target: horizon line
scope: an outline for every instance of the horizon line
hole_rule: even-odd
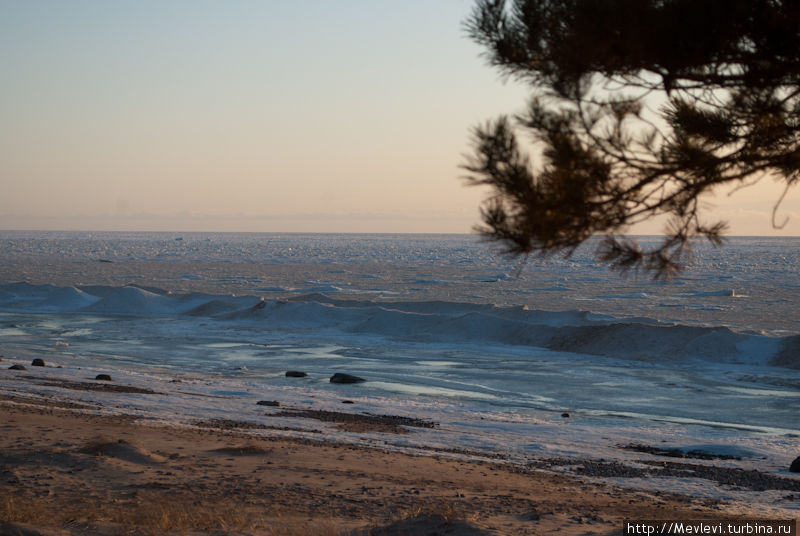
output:
[[[134,229],[122,230],[116,229],[112,230],[104,229],[0,229],[0,233],[110,233],[121,234],[125,233],[186,235],[193,234],[244,234],[285,235],[352,235],[395,236],[399,235],[414,236],[458,236],[484,238],[480,233],[474,232],[470,233],[464,232],[437,232],[387,231],[374,232],[366,231],[272,231],[266,230],[262,231],[198,230],[138,230]],[[800,238],[800,235],[762,235],[758,234],[748,235],[738,234],[736,235],[724,235],[722,239],[737,238],[762,238],[773,239]],[[592,238],[607,236],[620,236],[654,238],[668,236],[664,234],[638,234],[620,233],[618,234],[594,234]],[[704,240],[704,237],[698,236],[693,239]],[[493,241],[490,237],[486,241]]]

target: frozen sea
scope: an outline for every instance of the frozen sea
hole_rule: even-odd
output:
[[[521,263],[494,253],[492,246],[468,235],[413,235],[43,232],[4,231],[0,233],[0,351],[5,365],[43,357],[49,367],[28,371],[26,385],[14,371],[0,372],[0,394],[79,399],[102,403],[102,411],[139,414],[178,425],[214,418],[263,423],[283,430],[268,431],[421,452],[433,449],[455,456],[498,458],[523,465],[541,459],[600,459],[640,465],[660,457],[623,448],[635,444],[736,457],[701,462],[743,471],[755,470],[800,482],[787,468],[800,451],[800,238],[733,238],[721,249],[697,244],[693,264],[671,283],[621,277],[593,260],[591,244],[571,257]],[[616,484],[651,490],[675,491],[729,501],[744,513],[774,514],[799,509],[797,496],[783,490],[752,490],[699,478],[610,478]],[[259,400],[278,400],[284,407],[409,416],[438,424],[401,435],[344,432],[314,420],[272,415]],[[47,377],[87,382],[97,373],[109,373],[119,382],[153,390],[154,394],[124,395],[64,389]],[[351,385],[330,384],[329,377],[338,371],[360,376],[368,381]],[[308,372],[307,378],[286,378],[287,369]]]

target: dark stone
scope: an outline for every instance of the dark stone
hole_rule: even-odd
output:
[[[351,400],[344,400],[340,403],[345,404],[353,404],[355,403]]]
[[[536,521],[540,520],[540,515],[536,510],[532,510],[526,513],[525,513],[520,516],[520,519],[524,521]]]
[[[280,407],[281,403],[277,401],[273,401],[263,400],[257,402],[257,405],[261,406]]]
[[[656,477],[671,477],[705,479],[724,485],[756,491],[781,490],[800,492],[800,480],[776,476],[756,470],[749,470],[711,465],[655,460],[637,460],[639,467],[635,467],[616,462],[607,462],[591,460],[577,460],[573,458],[534,460],[527,465],[533,468],[551,469],[555,466],[569,466],[575,468],[568,471],[581,475],[600,477],[629,478]]]
[[[339,428],[348,431],[373,431],[397,433],[406,433],[399,428],[401,426],[433,429],[439,425],[435,422],[404,416],[365,414],[323,410],[285,410],[264,416],[277,417],[307,418],[319,420],[325,422],[332,422],[344,425]]]
[[[285,374],[286,377],[299,378],[306,377],[309,375],[305,372],[299,371],[287,371]]]
[[[113,381],[111,376],[107,374],[98,374],[95,378],[95,380],[109,381]]]
[[[800,473],[800,456],[799,456],[791,463],[790,468],[789,467],[790,472]]]
[[[561,417],[566,418],[570,418],[571,416],[571,414],[567,412],[565,412],[561,414]]]
[[[640,444],[631,444],[618,447],[627,450],[641,452],[661,456],[677,458],[689,458],[707,460],[741,460],[741,457],[727,454],[717,454],[696,449],[688,451],[684,451],[676,448],[663,448]]]
[[[335,373],[330,379],[330,383],[339,384],[351,384],[356,383],[365,382],[366,380],[362,378],[348,374],[342,373]]]
[[[33,366],[43,367],[46,365],[45,364],[44,360],[40,358],[37,358],[33,360],[31,364]]]
[[[11,366],[10,365],[9,370],[27,370],[27,368],[23,365],[17,364],[15,364]]]

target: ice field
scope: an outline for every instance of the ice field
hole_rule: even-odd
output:
[[[499,256],[475,237],[456,235],[309,235],[1,232],[0,241],[0,349],[5,365],[43,358],[50,366],[21,375],[5,370],[0,375],[0,395],[30,390],[38,395],[101,403],[104,411],[127,412],[181,425],[212,418],[267,423],[275,432],[403,449],[437,450],[461,456],[496,457],[515,463],[554,458],[601,459],[637,464],[645,455],[627,447],[639,445],[723,455],[710,463],[734,469],[755,470],[792,480],[787,466],[800,452],[800,280],[797,276],[800,239],[735,238],[719,250],[698,244],[694,263],[676,280],[666,283],[618,276],[593,261],[591,247],[571,258],[519,263]],[[437,424],[398,436],[344,432],[311,420],[274,415],[257,400],[278,400],[283,407],[405,416]],[[766,514],[798,507],[786,490],[755,490],[674,477],[612,479],[619,484],[727,499]],[[134,395],[67,390],[47,377],[78,383],[99,373],[110,373],[117,382],[150,391]],[[366,379],[354,385],[330,384],[329,377],[339,371]],[[306,378],[286,378],[287,369],[307,372]]]

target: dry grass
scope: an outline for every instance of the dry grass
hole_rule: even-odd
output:
[[[412,506],[396,510],[383,521],[374,520],[369,526],[351,531],[348,536],[392,535],[403,534],[477,534],[479,530],[474,524],[481,520],[480,513],[470,508],[468,514],[463,506],[443,497],[432,498]]]
[[[296,523],[285,521],[273,522],[271,526],[266,530],[265,534],[269,536],[344,536],[350,534],[350,531],[344,531],[340,528],[331,520],[326,520],[314,522]]]
[[[6,491],[0,490],[0,520],[10,522],[39,523],[50,517],[36,505],[27,500],[23,500],[16,496]]]
[[[79,521],[86,523],[103,519],[102,512],[98,509],[98,505],[91,501],[83,501],[69,505],[60,504],[56,508],[46,499],[22,496],[0,489],[0,521],[51,527],[62,527],[72,525]]]
[[[465,521],[471,523],[479,521],[481,516],[476,511],[454,501],[443,497],[437,498],[429,498],[423,503],[418,504],[406,509],[395,511],[390,517],[390,522],[400,521],[406,519],[422,517],[439,518],[443,519],[447,524],[456,521]]]
[[[82,532],[92,526],[92,534],[155,536],[193,534],[228,534],[278,536],[341,536],[348,533],[331,520],[312,521],[288,519],[273,511],[259,511],[231,500],[208,504],[186,498],[156,493],[140,493],[133,503],[108,505],[89,500],[70,505],[59,504],[56,509],[44,499],[17,496],[0,489],[0,521],[25,524],[42,528],[56,528]],[[98,529],[97,523],[102,525],[103,529]]]
[[[263,522],[255,513],[232,501],[217,502],[211,505],[180,498],[167,497],[156,495],[149,497],[145,496],[140,497],[136,504],[120,512],[114,522],[130,527],[136,526],[144,536],[157,536],[172,532],[181,533],[188,531],[214,531],[250,533],[261,526]]]

